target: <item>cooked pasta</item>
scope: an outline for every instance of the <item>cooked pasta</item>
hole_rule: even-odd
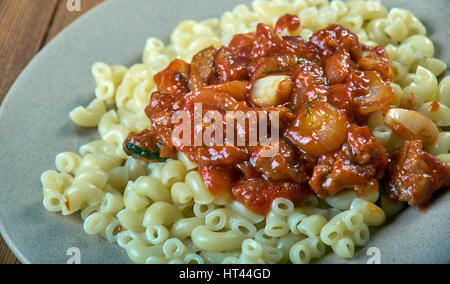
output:
[[[135,212],[127,208],[125,208],[117,213],[116,215],[123,227],[133,232],[138,232],[140,233],[145,231],[145,229],[143,225],[142,224],[144,217],[144,213],[146,213],[142,211],[140,212]]]
[[[188,218],[183,218],[178,220],[172,225],[170,233],[170,235],[183,240],[191,236],[193,230],[199,226],[205,224],[205,219],[201,217],[192,217]]]
[[[188,20],[178,24],[167,43],[153,37],[146,40],[141,63],[128,67],[97,62],[90,70],[96,82],[95,97],[87,107],[76,107],[69,115],[75,125],[97,128],[101,138],[79,147],[78,153],[68,152],[57,154],[55,161],[56,171],[50,170],[42,174],[43,205],[47,211],[70,215],[80,211],[84,231],[91,235],[100,234],[126,251],[131,261],[141,264],[198,264],[209,263],[236,264],[309,263],[324,256],[328,248],[341,258],[352,258],[358,248],[370,241],[369,227],[383,225],[387,217],[399,214],[406,205],[423,204],[394,194],[395,183],[387,190],[378,184],[387,166],[387,178],[392,178],[386,152],[396,161],[404,161],[401,150],[412,140],[421,142],[427,152],[415,149],[413,154],[450,166],[450,132],[444,131],[450,124],[450,75],[438,81],[448,65],[436,57],[434,44],[426,35],[426,28],[411,12],[400,8],[388,10],[379,3],[362,1],[294,0],[257,1],[250,7],[240,5],[220,18],[201,21]],[[275,160],[262,156],[267,145],[262,143],[242,152],[227,144],[191,152],[193,147],[175,147],[178,139],[163,131],[173,130],[175,123],[161,131],[158,141],[152,141],[153,133],[170,124],[167,111],[200,103],[220,109],[221,113],[249,108],[246,99],[259,108],[266,110],[295,110],[297,121],[289,111],[282,113],[282,120],[295,121],[276,144],[282,150]],[[261,50],[248,75],[256,82],[251,84],[242,79],[240,60],[233,58],[233,49],[247,45],[249,41],[262,41],[262,46],[270,39],[289,51],[277,57],[265,54],[273,51]],[[368,95],[358,95],[355,105],[345,105],[346,81],[352,80],[353,87],[363,83]],[[353,49],[336,46],[334,51],[319,45],[331,34],[342,36]],[[364,165],[346,181],[336,178],[343,170],[335,165],[355,162]],[[293,55],[289,47],[306,43],[325,49],[307,59],[299,50]],[[189,100],[170,100],[162,95],[184,94],[190,92]],[[350,123],[354,116],[367,124],[366,128]],[[297,84],[321,80],[319,88]],[[313,161],[313,176],[301,176]],[[304,192],[306,184],[310,193],[296,196],[292,192]],[[210,120],[214,134],[218,136],[217,124]],[[245,126],[235,129],[237,134],[243,136]],[[223,66],[212,72],[206,67],[214,65]],[[363,182],[353,183],[348,180],[362,178]],[[237,183],[235,171],[242,171]],[[327,97],[327,91],[336,94],[333,98]],[[161,108],[151,108],[149,101]],[[336,45],[343,39],[333,38]],[[141,140],[141,134],[151,139]],[[321,65],[314,61],[324,59]],[[351,159],[344,159],[355,152]]]
[[[50,212],[59,212],[62,210],[61,203],[62,199],[63,201],[63,195],[59,193],[55,192],[49,192],[45,194],[44,193],[43,204],[44,208]]]
[[[359,210],[362,214],[364,223],[370,226],[379,226],[385,222],[386,218],[384,211],[381,208],[374,204],[359,198],[355,198],[352,203],[350,207],[350,210]]]
[[[279,215],[273,212],[270,212],[266,217],[265,233],[269,236],[276,237],[281,237],[289,232],[289,228],[288,224],[287,219],[285,216]]]
[[[136,190],[135,188],[135,184],[133,181],[129,181],[128,184],[125,189],[123,196],[123,200],[125,208],[129,209],[136,212],[139,211],[145,210],[150,204],[149,200],[143,195],[139,194]]]
[[[229,222],[230,214],[226,209],[216,209],[211,212],[207,215],[205,217],[205,223],[208,228],[214,231],[219,231],[225,228],[226,227],[228,222]]]
[[[201,177],[197,172],[193,171],[186,175],[185,180],[186,184],[190,187],[193,193],[194,197],[194,201],[199,204],[209,204],[213,202],[214,201],[214,197],[209,191],[206,187]]]
[[[112,216],[103,214],[99,212],[94,212],[96,213],[91,214],[84,222],[83,228],[86,233],[91,235],[102,234],[103,234],[113,218]]]
[[[69,115],[72,121],[76,124],[80,126],[87,127],[95,127],[99,124],[101,117],[106,113],[106,107],[102,100],[95,99],[85,108],[80,106],[71,111]]]
[[[206,226],[202,225],[197,227],[192,231],[191,236],[192,240],[196,246],[203,250],[208,251],[215,252],[232,251],[236,250],[240,248],[242,243],[246,238],[247,236],[238,230],[230,230],[223,232],[215,232],[209,229]]]
[[[100,206],[99,211],[103,213],[115,215],[125,207],[124,205],[123,196],[119,192],[113,193],[107,192],[104,196],[102,202]]]
[[[64,174],[65,173],[59,173],[55,171],[51,170],[44,172],[41,176],[41,182],[43,189],[44,195],[50,192],[55,192],[61,194],[63,194],[67,187],[71,185],[73,180],[73,176]]]
[[[165,225],[169,226],[173,224],[177,220],[182,218],[182,215],[178,208],[172,204],[163,201],[159,201],[152,204],[146,211],[144,215],[142,226],[147,227],[150,225]]]
[[[89,183],[77,183],[70,186],[64,193],[62,200],[61,199],[62,213],[64,215],[69,215],[80,210],[85,204],[92,205],[100,204],[105,193],[100,189]]]

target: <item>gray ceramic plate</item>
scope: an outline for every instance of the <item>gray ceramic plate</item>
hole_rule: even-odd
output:
[[[90,68],[93,62],[99,61],[129,65],[139,61],[147,37],[154,36],[167,41],[171,30],[182,20],[191,19],[200,20],[219,16],[239,3],[251,3],[247,0],[163,0],[110,0],[85,15],[64,31],[46,47],[28,66],[10,90],[0,109],[0,228],[2,235],[20,260],[25,263],[67,263],[67,250],[72,247],[80,248],[82,263],[130,263],[124,251],[101,237],[93,237],[85,234],[78,216],[65,217],[45,211],[41,202],[42,198],[40,176],[43,171],[54,167],[54,156],[61,152],[75,149],[96,137],[95,133],[77,128],[68,120],[68,111],[81,104],[86,105],[93,97],[95,84],[90,74]],[[357,252],[355,259],[350,261],[340,259],[333,255],[326,256],[321,262],[334,263],[365,263],[371,258],[367,254],[368,247],[376,247],[380,250],[382,263],[450,263],[450,195],[447,191],[434,199],[428,212],[424,215],[416,208],[410,208],[380,230],[372,235],[370,244]],[[437,49],[437,56],[450,64],[450,37],[449,28],[450,3],[446,0],[421,1],[403,0],[389,1],[382,0],[387,7],[402,7],[410,9],[424,22]]]

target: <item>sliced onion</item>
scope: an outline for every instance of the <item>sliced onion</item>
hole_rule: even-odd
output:
[[[390,105],[391,102],[395,99],[396,95],[394,91],[390,85],[382,80],[378,73],[373,71],[369,71],[364,73],[364,79],[367,80],[367,87],[368,95],[364,96],[355,97],[359,105],[359,110],[361,114],[368,114],[373,112],[384,108]]]
[[[347,139],[347,130],[349,123],[344,114],[329,104],[321,101],[316,101],[304,106],[297,119],[286,132],[285,135],[288,139],[300,149],[304,151],[311,156],[318,157],[324,154],[331,152],[340,148]]]
[[[229,111],[236,110],[245,103],[240,103],[230,95],[226,93],[222,92],[217,92],[213,90],[209,89],[203,89],[199,90],[196,90],[187,98],[195,104],[199,104],[213,106],[220,110]]]
[[[287,101],[292,90],[293,86],[292,82],[289,76],[283,75],[276,75],[262,78],[257,80],[254,85],[251,92],[251,97],[253,101],[257,106],[264,107],[281,105]]]
[[[246,99],[246,95],[250,92],[251,87],[251,83],[250,83],[246,81],[229,81],[231,82],[227,82],[220,84],[214,85],[200,86],[197,91],[207,90],[215,92],[224,93],[226,93],[238,101],[243,101]]]

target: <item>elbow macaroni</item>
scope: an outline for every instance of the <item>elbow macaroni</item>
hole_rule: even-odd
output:
[[[80,106],[76,108],[70,112],[69,116],[74,123],[80,126],[87,127],[95,127],[99,124],[100,120],[106,111],[106,107],[102,100],[95,99],[85,108]]]

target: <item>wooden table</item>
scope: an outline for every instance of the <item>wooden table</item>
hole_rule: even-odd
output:
[[[65,27],[81,15],[105,0],[0,0],[0,105],[11,86],[31,59],[52,39]],[[0,236],[0,264],[18,264],[20,263]]]

